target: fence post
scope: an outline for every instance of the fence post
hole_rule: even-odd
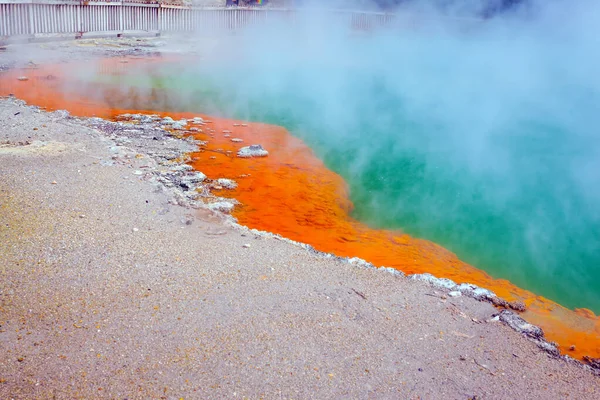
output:
[[[123,13],[123,0],[121,0],[119,8],[119,29],[121,36],[124,32],[124,28]]]
[[[76,24],[77,28],[76,38],[81,38],[82,36],[83,31],[82,26],[82,1],[80,1],[79,5],[76,5]]]
[[[29,34],[33,37],[35,34],[35,29],[33,13],[33,6],[34,8],[33,0],[29,0],[27,7],[27,11],[29,20]]]
[[[162,5],[163,4],[159,3],[156,9],[157,9],[157,25],[158,35],[160,36],[162,33],[162,23],[161,18],[162,20],[162,15],[161,8],[162,10]]]

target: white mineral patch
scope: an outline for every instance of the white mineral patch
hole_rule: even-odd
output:
[[[426,281],[430,283],[435,286],[442,288],[449,289],[451,290],[456,288],[457,286],[455,282],[449,279],[443,278],[437,278],[432,275],[428,273],[422,274],[415,274],[409,277],[414,280]]]
[[[396,269],[389,267],[382,267],[378,268],[379,271],[383,271],[391,274],[398,277],[403,277],[405,274],[402,272]]]
[[[225,201],[221,201],[219,202],[211,203],[206,205],[206,207],[212,210],[217,211],[228,213],[230,213],[234,207],[234,204],[231,202]]]
[[[223,178],[221,178],[217,180],[217,183],[221,186],[227,189],[233,189],[237,188],[237,184],[234,180]]]
[[[140,119],[139,119],[141,123],[152,123],[154,121],[153,117],[146,115],[142,115]]]
[[[203,173],[201,172],[197,172],[189,175],[187,175],[181,179],[191,183],[198,183],[203,181],[206,179],[206,175]]]
[[[347,261],[349,263],[352,265],[354,265],[366,268],[373,268],[373,265],[363,259],[356,257],[351,257],[353,258],[348,258]]]
[[[244,147],[240,149],[237,153],[238,157],[244,158],[257,157],[265,157],[268,155],[268,151],[264,149],[261,145],[253,145],[245,147]]]
[[[495,294],[487,289],[481,288],[472,284],[464,283],[460,285],[455,289],[461,292],[466,295],[477,298],[488,298],[495,297]]]
[[[173,167],[172,168],[173,171],[189,171],[193,170],[193,167],[189,165],[185,164],[180,164],[182,165],[177,165]],[[203,173],[202,175],[204,175]]]
[[[183,120],[175,121],[172,123],[171,124],[172,128],[176,130],[183,130],[187,125],[187,120],[185,119],[181,119]]]
[[[134,120],[139,120],[144,116],[141,114],[131,114],[129,117],[129,119]]]
[[[244,141],[243,140],[239,138],[232,138],[231,141],[236,143],[240,143]]]

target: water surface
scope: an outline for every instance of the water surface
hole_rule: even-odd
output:
[[[327,166],[347,181],[354,208],[352,216],[376,228],[396,229],[442,244],[468,263],[571,308],[585,307],[600,313],[600,202],[600,150],[597,127],[599,121],[600,98],[598,88],[565,73],[564,68],[580,68],[558,59],[559,54],[573,52],[567,49],[544,52],[549,68],[536,68],[537,76],[528,74],[527,63],[540,62],[539,55],[517,59],[524,49],[517,49],[507,56],[492,53],[452,60],[449,49],[435,55],[435,50],[457,48],[485,45],[485,41],[432,43],[429,37],[417,43],[394,45],[408,54],[403,64],[394,56],[394,66],[378,67],[355,56],[344,60],[343,71],[336,61],[304,59],[302,65],[281,55],[266,60],[248,57],[245,63],[213,62],[194,65],[168,64],[152,69],[151,77],[135,74],[119,76],[119,83],[142,88],[162,88],[173,94],[161,108],[187,109],[283,126],[310,145]],[[370,41],[357,39],[355,54],[370,55]],[[419,46],[435,47],[427,51]]]

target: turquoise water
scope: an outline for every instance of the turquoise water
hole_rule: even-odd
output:
[[[239,57],[222,62],[174,63],[118,78],[122,86],[136,86],[139,90],[166,89],[169,95],[155,96],[150,108],[181,109],[282,125],[306,142],[325,163],[348,182],[355,209],[352,216],[374,227],[400,229],[416,237],[427,238],[449,249],[469,264],[572,308],[586,307],[600,314],[600,85],[596,76],[600,63],[592,60],[582,64],[584,49],[566,39],[539,42],[536,35],[521,36],[516,43],[511,36],[483,33],[473,37],[413,34],[408,37],[354,37],[342,46],[336,41],[289,49],[280,41],[237,43]]]

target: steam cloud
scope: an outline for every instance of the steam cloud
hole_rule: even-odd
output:
[[[300,12],[295,23],[274,19],[232,36],[225,34],[215,43],[199,33],[195,48],[206,56],[196,64],[172,68],[161,82],[178,90],[177,101],[196,111],[281,124],[308,143],[324,161],[348,181],[356,208],[354,216],[374,226],[397,229],[438,242],[458,254],[465,261],[571,307],[586,307],[600,313],[600,186],[600,27],[600,5],[593,1],[525,1],[487,18],[480,18],[491,5],[500,10],[503,2],[477,1],[409,1],[397,7],[399,25],[368,33],[352,30],[347,23],[311,6]],[[172,99],[153,108],[168,106],[176,100]]]

